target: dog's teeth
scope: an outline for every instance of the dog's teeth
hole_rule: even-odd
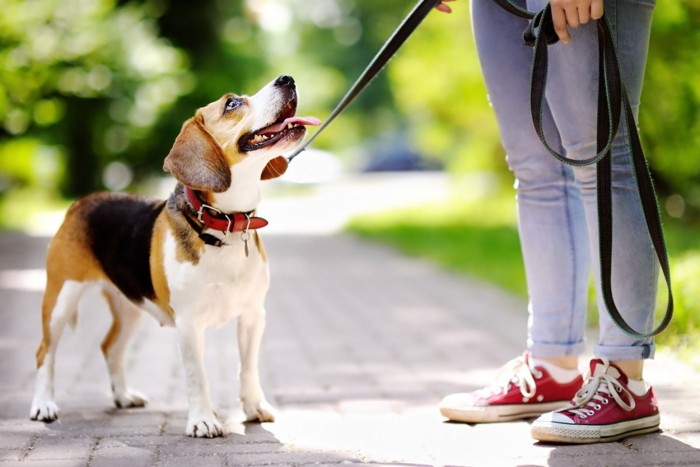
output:
[[[266,141],[273,138],[279,137],[283,133],[281,130],[280,132],[272,133],[260,134],[256,134],[250,139],[248,144],[255,145]],[[298,126],[290,122],[285,129],[290,129]]]
[[[256,134],[250,141],[251,144],[255,144],[266,141],[269,137],[268,135],[264,135]]]

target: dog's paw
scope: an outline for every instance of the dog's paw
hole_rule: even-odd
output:
[[[203,417],[195,421],[188,421],[186,432],[187,435],[192,437],[207,438],[211,438],[223,436],[223,428],[222,426],[213,414],[209,417]]]
[[[55,421],[58,417],[58,406],[51,400],[35,400],[32,404],[30,412],[30,416],[31,420],[41,421],[49,423]]]
[[[249,404],[243,403],[243,409],[246,416],[246,422],[275,422],[276,411],[265,399],[256,404]]]
[[[137,408],[144,407],[147,403],[147,398],[141,394],[132,390],[128,390],[119,394],[115,393],[114,398],[115,406],[120,409],[125,408]]]

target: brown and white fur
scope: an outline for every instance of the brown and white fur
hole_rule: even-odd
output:
[[[186,382],[189,408],[186,434],[198,437],[217,437],[224,433],[213,409],[203,362],[204,333],[207,328],[222,326],[234,318],[238,320],[238,341],[240,357],[240,398],[247,420],[274,421],[274,411],[263,394],[258,375],[258,354],[265,323],[264,301],[269,285],[267,258],[261,240],[254,232],[246,249],[240,232],[204,231],[224,242],[222,246],[204,244],[190,223],[198,217],[184,194],[185,185],[194,190],[205,203],[225,213],[254,211],[260,199],[260,180],[280,176],[287,169],[287,160],[280,155],[298,146],[305,133],[305,125],[316,125],[315,119],[294,117],[297,104],[296,89],[292,77],[281,76],[252,96],[228,94],[200,109],[184,125],[164,163],[164,169],[172,173],[179,182],[167,202],[133,195],[108,193],[93,194],[79,200],[70,207],[63,223],[50,244],[47,257],[47,283],[42,306],[43,337],[37,352],[36,388],[30,412],[31,419],[49,422],[58,418],[58,408],[54,400],[54,365],[56,350],[65,324],[75,319],[78,301],[86,287],[96,284],[101,289],[113,316],[113,323],[102,344],[116,407],[142,407],[147,400],[127,384],[124,368],[126,347],[135,330],[144,309],[162,324],[176,327]]]

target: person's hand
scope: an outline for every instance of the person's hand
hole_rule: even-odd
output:
[[[569,27],[575,28],[582,24],[586,24],[591,19],[596,20],[602,17],[604,9],[603,4],[603,0],[551,0],[550,2],[554,29],[561,42],[566,43],[570,43]]]
[[[454,1],[456,0],[441,0],[439,4],[435,6],[435,9],[442,12],[446,13],[450,13],[453,11],[452,10],[449,5],[445,4],[448,2]]]

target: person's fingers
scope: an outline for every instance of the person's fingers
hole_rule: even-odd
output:
[[[584,24],[588,23],[591,17],[590,14],[590,4],[584,1],[579,3],[580,4],[577,10],[578,16],[578,20],[579,24]]]
[[[554,30],[557,35],[562,43],[569,43],[570,39],[567,24],[567,17],[564,9],[561,8],[552,4],[551,11],[553,23]]]
[[[603,16],[604,8],[603,0],[551,0],[550,4],[554,29],[561,42],[566,43],[570,42],[569,26],[575,28],[582,24],[588,23],[591,19],[598,20]]]
[[[566,19],[566,22],[568,26],[576,28],[580,25],[579,20],[579,10],[576,4],[567,4],[564,8],[565,15]]]

